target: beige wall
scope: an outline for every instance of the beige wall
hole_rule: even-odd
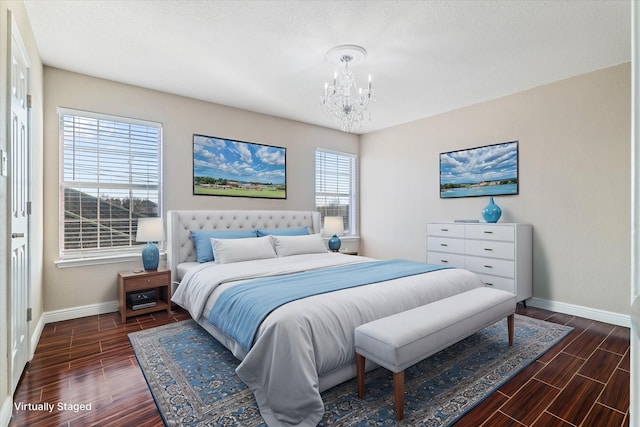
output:
[[[522,222],[534,224],[534,297],[628,315],[629,301],[630,121],[630,66],[625,64],[367,135],[361,136],[360,158],[362,250],[368,257],[425,259],[426,222],[479,217],[487,198],[440,199],[438,192],[438,156],[439,152],[513,140],[520,140],[520,195],[495,198],[504,211],[501,221]],[[118,270],[136,268],[138,263],[129,263],[60,269],[53,265],[58,256],[57,173],[58,158],[57,107],[62,106],[163,122],[165,143],[164,190],[164,210],[180,208],[207,209],[247,208],[274,209],[311,209],[313,205],[313,149],[320,146],[358,152],[358,136],[80,75],[45,67],[45,208],[47,212],[44,258],[45,278],[45,312],[115,300],[115,275]],[[285,201],[191,196],[191,137],[193,132],[283,146],[287,147],[289,198]]]
[[[534,228],[534,296],[541,299],[623,314],[629,314],[630,288],[630,64],[623,64],[487,102],[366,135],[361,138],[360,157],[361,183],[361,224],[362,246],[368,256],[387,258],[398,257],[423,261],[426,257],[426,222],[460,219],[481,219],[481,211],[489,198],[439,199],[439,152],[515,140],[519,140],[520,195],[496,197],[494,201],[504,209],[500,221],[530,223]]]
[[[9,152],[10,106],[8,77],[9,57],[8,49],[12,28],[15,24],[24,44],[30,63],[30,93],[32,97],[31,119],[32,127],[31,141],[32,147],[32,172],[31,189],[33,208],[31,219],[30,238],[31,249],[30,268],[31,287],[30,292],[30,305],[32,309],[33,321],[29,324],[32,337],[42,315],[42,283],[43,199],[42,170],[43,166],[42,105],[43,94],[42,79],[43,70],[38,51],[26,12],[22,1],[4,1],[0,2],[0,75],[2,79],[0,83],[0,149]],[[7,215],[9,208],[8,196],[10,182],[7,177],[0,176],[0,225],[0,242],[5,242],[0,247],[0,302],[0,356],[0,406],[7,402],[10,406],[2,406],[0,412],[0,426],[5,416],[10,416],[11,410],[9,395],[10,374],[8,370],[7,349],[10,344],[9,316],[10,316],[9,294],[10,230],[10,221]]]
[[[44,245],[44,300],[45,312],[108,302],[116,300],[116,277],[119,270],[140,268],[140,261],[133,262],[60,269],[53,264],[58,258],[58,155],[59,151],[57,106],[130,117],[163,123],[164,152],[163,185],[164,211],[174,209],[279,209],[314,210],[314,152],[316,147],[339,149],[358,154],[358,136],[328,129],[209,103],[73,73],[45,66],[44,80],[45,94],[45,210],[47,214],[45,221],[46,234]],[[226,197],[192,196],[192,133],[196,133],[287,147],[287,200],[276,200]]]

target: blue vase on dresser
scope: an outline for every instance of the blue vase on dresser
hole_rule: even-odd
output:
[[[489,199],[489,204],[482,210],[482,214],[484,219],[487,223],[496,223],[499,219],[502,213],[501,209],[498,205],[494,203],[492,195]]]

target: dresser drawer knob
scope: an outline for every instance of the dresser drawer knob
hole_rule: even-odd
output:
[[[493,234],[493,231],[485,230],[484,233],[487,234]]]
[[[449,244],[441,243],[440,246],[445,247],[449,246],[447,245]]]
[[[450,230],[446,228],[442,228],[441,231],[446,232],[448,232]]]
[[[443,263],[448,263],[448,260],[441,259],[440,261]]]
[[[484,265],[485,268],[494,268],[490,265]]]
[[[485,282],[485,285],[489,286],[493,286],[493,283],[487,282]]]
[[[484,248],[484,251],[491,251],[494,249],[490,248]]]

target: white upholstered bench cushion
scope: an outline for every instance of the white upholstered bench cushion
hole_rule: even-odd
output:
[[[484,287],[478,288],[400,313],[361,325],[355,331],[355,342],[356,352],[393,372],[400,372],[433,354],[514,313],[516,306],[515,294],[496,289]]]

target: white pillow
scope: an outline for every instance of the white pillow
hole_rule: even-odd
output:
[[[291,236],[280,236],[272,235],[271,237],[274,243],[276,252],[278,257],[282,257],[301,254],[318,253],[328,252],[320,233],[311,235]]]
[[[229,239],[220,239],[212,238],[210,239],[214,257],[214,262],[221,264],[261,259],[274,258],[277,256],[274,250],[273,244],[269,235],[264,237]]]

